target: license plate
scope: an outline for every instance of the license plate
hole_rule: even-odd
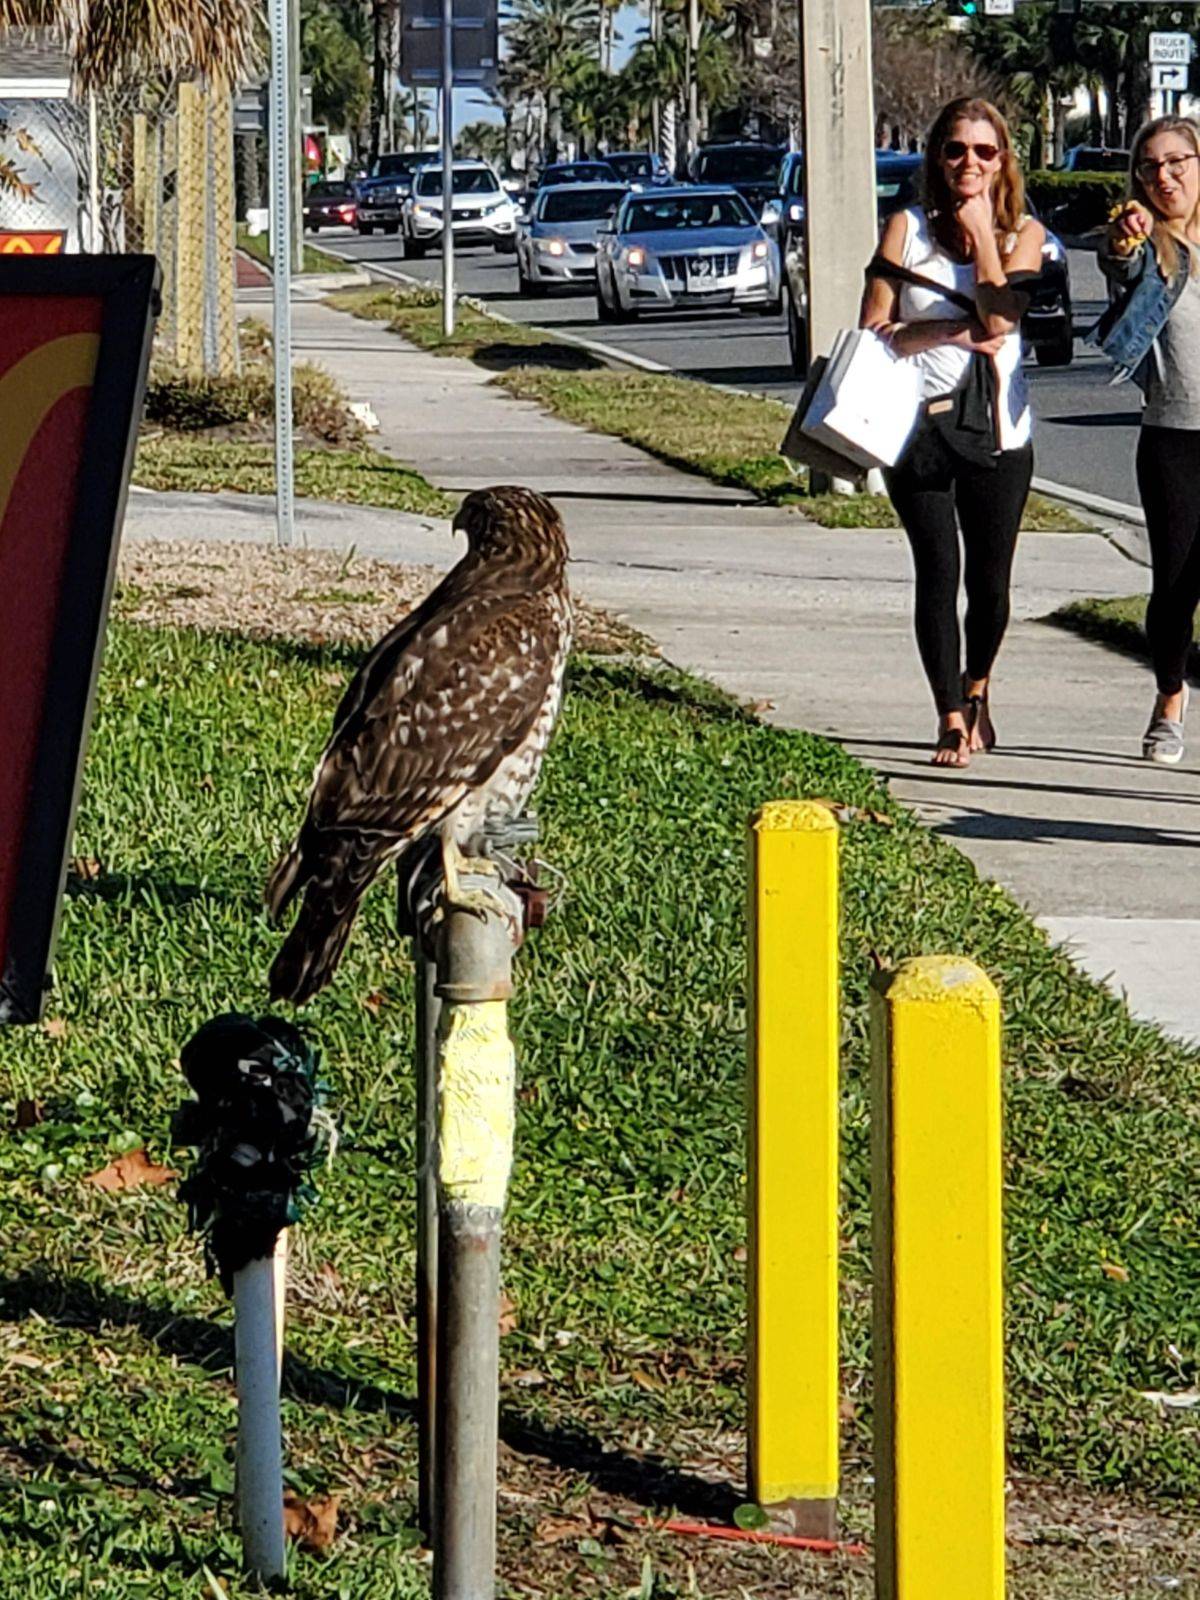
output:
[[[714,262],[702,258],[687,265],[687,284],[689,292],[704,292],[713,290],[719,287]]]

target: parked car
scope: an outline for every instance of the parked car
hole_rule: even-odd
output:
[[[598,235],[601,228],[607,225],[627,192],[626,186],[589,183],[576,185],[554,185],[538,192],[528,219],[518,225],[516,250],[519,288],[524,295],[543,295],[552,287],[584,282],[590,285],[595,282]]]
[[[765,206],[778,194],[780,166],[788,152],[784,146],[754,142],[728,142],[701,145],[692,156],[688,171],[689,179],[695,184],[733,187],[748,202],[756,219],[760,218]]]
[[[613,169],[620,180],[629,185],[670,186],[673,181],[669,167],[660,155],[650,152],[609,152],[603,159],[606,164]]]
[[[452,229],[456,244],[492,244],[498,252],[511,252],[515,247],[517,208],[490,164],[470,159],[453,162],[453,196]],[[411,191],[402,207],[403,244],[405,257],[422,257],[433,245],[440,245],[444,227],[443,204],[443,170],[441,164],[421,166],[413,176]]]
[[[1041,274],[1022,323],[1022,332],[1040,366],[1064,366],[1073,360],[1073,313],[1068,257],[1058,236],[1047,229]],[[802,377],[807,369],[807,335],[805,325],[804,222],[803,169],[797,165],[790,173],[788,191],[783,197],[780,225],[783,234],[784,270],[787,289],[789,350],[794,373]],[[880,229],[894,213],[920,203],[920,183],[924,157],[918,154],[879,152],[876,157],[877,216]]]
[[[315,183],[304,194],[303,211],[304,228],[317,233],[322,227],[343,226],[355,226],[357,211],[354,186],[348,182],[333,181]]]
[[[1072,148],[1066,152],[1059,170],[1070,172],[1096,172],[1126,174],[1129,169],[1130,153],[1128,149],[1112,147],[1097,147],[1080,145]]]
[[[566,184],[595,183],[616,183],[620,181],[617,173],[607,160],[581,160],[571,162],[553,163],[543,168],[537,180],[537,188]]]
[[[777,314],[781,303],[781,272],[778,247],[763,229],[743,197],[730,187],[682,187],[630,192],[620,204],[611,229],[599,232],[597,256],[597,312],[601,321],[626,321],[644,312],[732,307],[767,314]]]
[[[357,182],[357,227],[360,234],[370,235],[378,225],[386,233],[394,234],[400,229],[402,205],[409,193],[413,176],[421,166],[440,159],[439,151],[426,151],[389,152],[376,158],[369,176]]]

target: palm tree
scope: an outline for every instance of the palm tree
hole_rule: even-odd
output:
[[[544,158],[553,159],[562,146],[564,128],[563,107],[565,97],[586,62],[596,60],[595,0],[514,0],[508,36],[509,58],[523,77],[527,87],[542,99],[546,114],[546,132]]]
[[[195,69],[230,85],[244,79],[258,56],[257,39],[261,7],[255,0],[119,0],[0,0],[0,27],[53,29],[62,40],[81,89],[101,88],[134,71],[180,73]]]

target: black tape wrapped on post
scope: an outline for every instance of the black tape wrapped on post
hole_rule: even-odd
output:
[[[189,1226],[203,1237],[209,1270],[217,1272],[227,1294],[232,1292],[233,1275],[250,1261],[271,1256],[280,1231],[295,1222],[317,1198],[309,1175],[330,1153],[332,1129],[317,1076],[317,1059],[297,1029],[285,1019],[229,1013],[205,1023],[181,1051],[181,1067],[196,1098],[179,1108],[172,1123],[175,1142],[196,1148],[196,1163],[178,1192],[188,1206]]]

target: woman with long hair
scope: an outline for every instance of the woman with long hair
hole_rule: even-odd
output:
[[[1120,293],[1110,313],[1098,326],[1098,342],[1118,362],[1119,376],[1133,376],[1146,395],[1135,465],[1151,552],[1152,584],[1145,625],[1158,690],[1141,746],[1145,759],[1172,765],[1182,760],[1188,691],[1185,676],[1200,588],[1200,130],[1190,119],[1169,115],[1144,124],[1131,144],[1130,197],[1110,226],[1100,248],[1100,265]]]
[[[990,674],[1008,622],[1011,567],[1033,470],[1029,402],[1022,371],[1020,321],[1027,302],[1018,281],[1040,271],[1045,229],[1025,213],[1023,184],[1005,118],[988,101],[962,97],[944,106],[928,134],[924,171],[924,204],[891,217],[870,270],[860,321],[922,370],[924,405],[916,430],[898,464],[886,473],[887,489],[906,531],[914,561],[916,638],[939,718],[934,764],[965,768],[973,753],[993,749],[996,734],[989,707]],[[966,590],[965,662],[958,616],[960,574]]]

